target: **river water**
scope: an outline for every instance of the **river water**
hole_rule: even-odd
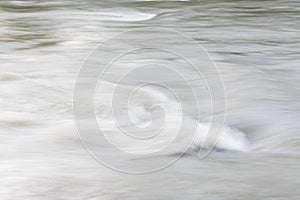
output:
[[[1,166],[0,199],[205,199],[299,199],[299,174],[300,126],[298,122],[300,107],[300,71],[300,2],[295,0],[251,1],[228,0],[212,1],[191,0],[177,1],[78,0],[70,1],[23,0],[13,1],[2,0],[0,4],[0,107]],[[204,139],[212,120],[216,120],[212,138]],[[93,123],[97,123],[105,137],[96,136]],[[200,76],[186,61],[196,64],[205,76]],[[164,125],[161,134],[155,135],[156,128]]]

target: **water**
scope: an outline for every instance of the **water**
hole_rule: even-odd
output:
[[[0,191],[1,199],[198,199],[299,199],[299,150],[300,142],[299,129],[299,64],[300,45],[299,2],[295,1],[96,1],[89,0],[60,1],[0,1],[0,78],[1,84],[0,105],[1,169]],[[157,50],[149,49],[131,54],[125,59],[116,63],[106,72],[102,82],[96,90],[95,101],[95,113],[100,125],[111,142],[125,151],[135,154],[162,153],[156,156],[139,159],[135,162],[114,152],[101,141],[93,142],[93,138],[83,142],[102,154],[105,161],[120,169],[151,169],[174,160],[182,153],[186,144],[185,135],[190,136],[194,127],[199,126],[195,143],[179,160],[172,165],[156,172],[140,175],[125,174],[103,166],[87,153],[77,134],[73,110],[73,91],[76,84],[76,78],[83,62],[97,45],[124,31],[134,30],[138,28],[143,34],[131,34],[126,38],[112,41],[102,49],[105,57],[96,60],[99,67],[90,68],[83,76],[82,83],[87,84],[96,77],[104,59],[114,58],[123,49],[143,46],[143,42],[167,44],[186,53],[191,61],[200,60],[204,66],[210,66],[185,39],[169,34],[165,29],[185,34],[203,46],[217,65],[224,83],[226,96],[226,113],[223,134],[215,148],[205,159],[198,159],[197,152],[201,149],[208,149],[214,145],[214,139],[203,141],[203,134],[208,128],[208,122],[211,117],[221,120],[224,112],[223,99],[216,99],[216,111],[211,113],[208,92],[203,81],[181,60],[172,55]],[[154,123],[160,125],[162,117],[166,119],[165,131],[158,137],[148,140],[134,140],[121,135],[112,120],[112,103],[119,108],[117,117],[122,127],[127,128],[139,137],[150,137],[154,130],[138,131]],[[180,74],[185,76],[196,92],[200,114],[196,112],[188,88],[180,78],[170,73],[162,64],[167,64],[179,70]],[[148,77],[163,81],[167,88],[150,85],[138,89],[129,105],[124,100],[136,87],[148,81]],[[78,106],[85,136],[91,131],[89,113],[82,101]],[[115,81],[128,69],[145,65],[150,71],[137,71],[119,84]],[[218,88],[218,78],[209,72],[205,77],[213,89]],[[177,140],[173,140],[182,121],[186,124],[184,134]],[[115,85],[119,85],[117,97],[111,102],[111,93]],[[169,88],[173,88],[181,99],[179,105]],[[173,148],[167,151],[160,150],[171,141]],[[129,119],[138,126],[131,126]]]

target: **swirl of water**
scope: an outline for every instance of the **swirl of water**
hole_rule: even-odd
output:
[[[223,124],[224,118],[223,114],[215,115],[214,113],[225,110],[225,95],[222,81],[215,66],[204,49],[191,39],[183,34],[168,29],[156,28],[136,29],[122,33],[97,46],[84,62],[78,75],[74,90],[73,102],[74,114],[77,129],[83,145],[94,158],[106,166],[116,170],[128,173],[145,173],[155,171],[168,166],[176,161],[180,156],[184,154],[194,141],[201,138],[201,142],[205,142],[207,135],[213,135],[209,139],[211,144],[215,144]],[[209,131],[203,136],[199,137],[199,125],[198,120],[200,112],[196,86],[199,86],[199,80],[207,91],[210,101],[207,106],[211,112]],[[215,145],[208,145],[207,152],[200,155],[205,156]],[[177,45],[168,41],[178,41]]]

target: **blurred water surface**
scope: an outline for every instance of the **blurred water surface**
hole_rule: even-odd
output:
[[[300,126],[298,122],[300,107],[299,75],[300,51],[300,3],[296,0],[250,1],[234,0],[148,1],[82,0],[66,1],[30,0],[10,1],[2,0],[0,4],[0,96],[1,178],[1,199],[124,199],[299,199],[299,168]],[[83,148],[74,129],[72,106],[73,90],[77,74],[83,61],[97,44],[125,31],[149,27],[164,27],[186,34],[204,47],[218,67],[223,80],[227,97],[225,125],[241,130],[246,136],[251,150],[242,153],[214,152],[206,159],[200,161],[197,156],[187,155],[170,167],[157,173],[135,176],[123,174],[107,169],[92,159]],[[195,86],[199,88],[198,94],[203,115],[198,120],[205,120],[210,116],[207,110],[207,93],[202,91],[201,82],[194,81]],[[151,52],[148,57],[167,61],[177,66],[181,63],[167,55]],[[121,68],[108,74],[106,82],[113,84],[114,76],[132,63],[124,63]],[[109,105],[100,103],[95,111],[101,118],[104,112],[110,112]],[[186,45],[171,37],[167,41],[182,48]],[[119,43],[111,43],[110,53],[118,53]],[[144,57],[138,56],[131,58],[147,64],[152,63]],[[153,34],[153,40],[166,40],[163,31],[160,36]],[[124,43],[129,46],[137,45],[129,40]],[[194,74],[183,71],[193,80]],[[146,95],[142,101],[150,101]],[[168,80],[180,85],[176,80]],[[188,99],[182,103],[190,103]],[[161,73],[162,77],[169,75]]]

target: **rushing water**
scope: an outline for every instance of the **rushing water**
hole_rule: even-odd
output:
[[[0,199],[299,199],[299,174],[300,126],[298,122],[300,115],[299,67],[300,59],[300,4],[298,0],[248,1],[235,0],[205,1],[160,1],[68,0],[62,1],[30,0],[10,1],[2,0],[0,4],[0,89],[0,134],[1,140]],[[172,141],[178,130],[178,124],[185,120],[188,129],[197,125],[196,140],[187,153],[171,166],[156,172],[139,175],[125,174],[103,166],[89,155],[79,139],[74,118],[85,121],[82,136],[90,131],[88,111],[84,101],[76,102],[76,79],[84,61],[94,63],[95,67],[81,73],[83,85],[95,78],[105,59],[112,59],[119,55],[122,49],[133,49],[146,42],[156,44],[167,44],[182,51],[188,61],[199,60],[200,55],[188,45],[188,40],[170,34],[169,30],[185,35],[205,48],[216,65],[224,83],[226,98],[226,109],[221,106],[225,99],[215,99],[217,110],[211,112],[208,93],[202,80],[181,60],[165,52],[149,49],[130,54],[127,58],[112,65],[95,91],[95,113],[100,126],[110,141],[124,151],[134,154],[146,154],[145,159],[128,160],[114,154],[100,140],[94,144],[95,150],[105,154],[104,161],[113,163],[118,170],[126,169],[127,165],[138,163],[137,168],[147,166],[150,171],[159,164],[173,160],[184,152],[175,148],[153,157],[147,154],[153,151],[159,151]],[[129,118],[140,129],[166,118],[164,135],[147,140],[132,141],[123,135],[113,122],[113,117],[117,117],[117,121],[140,137],[151,137],[151,130],[142,131],[127,124]],[[203,142],[202,134],[208,130],[207,123],[211,117],[221,119],[225,112],[225,122],[217,145],[208,140]],[[165,65],[174,66],[194,88],[200,111],[199,116],[188,93],[188,89],[178,77],[163,69]],[[139,71],[117,84],[118,78],[136,66],[148,66],[149,71]],[[140,84],[147,83],[148,77],[153,77],[157,81],[161,80],[169,87],[163,88],[152,85],[139,88]],[[213,89],[218,88],[218,78],[208,72],[205,77]],[[196,152],[214,146],[214,150],[204,159],[199,159]],[[87,57],[98,44],[108,41],[98,48],[104,57]],[[124,100],[132,91],[136,91],[133,103],[128,104]],[[125,31],[133,31],[124,38],[110,39]],[[175,89],[180,99],[180,106],[168,88]],[[117,97],[111,102],[111,93],[118,84]],[[179,145],[187,141],[181,138],[173,143]],[[119,113],[113,113],[113,105],[117,105]],[[164,108],[165,114],[158,108],[157,104]],[[89,137],[88,144],[94,143]],[[210,66],[200,58],[204,65]]]

